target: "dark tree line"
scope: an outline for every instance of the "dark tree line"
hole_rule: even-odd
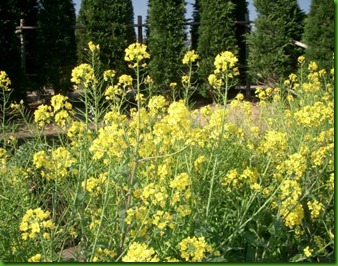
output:
[[[12,80],[18,94],[31,86],[39,88],[46,86],[52,87],[57,91],[69,89],[71,85],[69,81],[72,68],[77,64],[86,60],[85,55],[89,40],[100,45],[101,57],[104,68],[117,70],[118,74],[128,73],[128,68],[124,60],[124,49],[130,44],[136,41],[134,28],[130,25],[134,23],[134,14],[131,0],[82,0],[79,15],[76,20],[74,5],[72,0],[0,0],[0,69],[6,71]],[[246,27],[234,23],[234,21],[244,21],[248,12],[248,4],[246,0],[195,0],[193,7],[193,25],[191,29],[191,49],[198,51],[200,64],[197,77],[201,87],[207,86],[207,76],[211,73],[214,57],[222,51],[229,50],[238,56],[240,65],[248,65],[251,81],[266,84],[274,84],[282,79],[295,69],[298,55],[305,54],[309,60],[317,60],[320,67],[328,68],[334,49],[334,0],[312,0],[310,11],[308,16],[301,11],[296,0],[254,0],[254,5],[257,11],[257,17],[254,22],[254,27],[249,34]],[[185,24],[186,2],[182,0],[148,0],[147,33],[146,43],[151,56],[148,69],[157,87],[159,93],[167,94],[170,82],[179,82],[183,72],[182,57],[187,50],[186,41],[187,28]],[[19,34],[15,32],[21,18],[25,20],[25,25],[38,26],[38,30],[25,30],[26,69],[22,68],[20,56],[20,43]],[[298,46],[292,41],[302,41],[308,45],[308,50]],[[245,69],[240,69],[241,79],[247,74]],[[25,71],[29,74],[38,74],[38,77],[25,76]],[[249,45],[249,51],[246,50],[246,41]],[[75,29],[76,23],[80,28]]]
[[[74,34],[76,18],[74,6],[72,0],[56,0],[52,1],[44,0],[2,0],[0,4],[0,44],[1,48],[0,69],[5,70],[11,79],[14,90],[14,96],[22,98],[26,90],[31,89],[38,89],[45,86],[52,87],[57,91],[67,89],[70,85],[70,72],[77,62],[76,53],[76,49],[75,34]],[[20,32],[16,31],[16,27],[19,26],[20,19],[24,19],[25,25],[38,27],[35,29],[24,29]],[[23,34],[24,38],[25,60],[21,60],[21,51],[20,34]]]

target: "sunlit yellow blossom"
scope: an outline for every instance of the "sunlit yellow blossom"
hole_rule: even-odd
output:
[[[224,51],[217,55],[214,62],[215,69],[215,73],[226,72],[229,70],[230,70],[235,67],[235,66],[238,61],[238,60],[234,54],[232,52],[228,51]]]
[[[212,247],[206,242],[204,237],[198,237],[198,238],[194,236],[195,237],[188,237],[182,240],[179,244],[181,257],[186,261],[196,262],[200,262],[205,258],[206,258],[207,254],[212,252]]]
[[[215,74],[210,74],[208,78],[208,81],[211,86],[215,88],[220,88],[223,84],[223,82],[220,78],[219,80]]]
[[[191,181],[189,175],[186,173],[182,173],[175,177],[175,179],[170,181],[170,186],[171,188],[175,188],[179,191],[182,191],[186,189],[191,183]]]
[[[6,72],[4,71],[0,71],[0,89],[2,89],[6,91],[10,91],[9,86],[11,85],[11,81]]]
[[[305,57],[303,56],[299,56],[298,59],[298,63],[301,64],[305,61]]]
[[[105,72],[104,70],[103,77],[105,81],[107,81],[115,77],[116,73],[116,71],[114,70],[106,70]]]
[[[317,71],[318,70],[318,66],[316,62],[312,61],[311,61],[308,66],[308,70],[313,71]]]
[[[39,105],[37,109],[34,113],[34,122],[38,124],[39,127],[43,127],[45,124],[46,123],[50,123],[53,115],[52,111],[50,106],[44,105]]]
[[[183,85],[185,85],[189,83],[189,76],[185,75],[183,77],[182,75],[181,81]]]
[[[28,262],[40,262],[42,257],[42,255],[41,254],[37,254],[28,259]]]
[[[94,83],[98,82],[97,81],[94,74],[94,69],[88,64],[84,63],[76,67],[72,70],[72,75],[71,82],[75,83],[76,85],[83,84],[83,85],[86,89],[90,84]],[[73,87],[76,89],[79,87]]]
[[[125,55],[124,60],[127,62],[134,62],[134,64],[129,66],[134,68],[137,67],[139,65],[141,60],[150,58],[150,54],[146,51],[147,47],[146,45],[138,43],[133,43],[135,44],[130,44],[125,50]],[[145,62],[144,64],[141,66],[145,66]]]
[[[54,224],[50,219],[50,212],[48,211],[44,211],[40,208],[36,208],[38,209],[31,209],[27,210],[21,221],[20,226],[19,228],[22,233],[22,238],[23,240],[27,240],[29,238],[33,239],[37,237],[41,231],[42,233],[43,231],[43,236],[48,237],[49,233],[44,230],[48,229],[52,229],[54,228]]]
[[[310,249],[308,245],[305,249],[304,247],[304,253],[306,257],[311,257],[313,249]]]
[[[119,84],[121,84],[123,86],[131,86],[133,82],[133,80],[131,76],[129,75],[124,74],[119,77],[119,82],[118,80]]]
[[[88,44],[88,46],[91,52],[98,51],[100,50],[100,48],[99,44],[95,45],[91,40]]]
[[[308,201],[307,203],[308,207],[311,212],[311,217],[312,219],[316,219],[320,214],[320,213],[323,208],[323,204],[320,203],[316,200],[312,200],[314,201]]]
[[[194,62],[198,59],[199,55],[194,52],[196,51],[192,50],[190,51],[188,51],[185,55],[182,61],[183,64],[189,64]]]
[[[147,244],[143,243],[133,242],[129,247],[126,255],[123,256],[122,259],[123,262],[159,262],[159,259],[154,249],[153,248],[149,248]]]

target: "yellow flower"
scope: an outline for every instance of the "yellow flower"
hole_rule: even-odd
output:
[[[312,61],[311,61],[308,66],[308,70],[310,71],[314,71],[313,72],[318,70],[318,66],[316,62]]]
[[[100,50],[100,48],[99,44],[95,45],[91,40],[88,44],[88,46],[91,52],[93,52],[97,50]]]
[[[305,57],[303,56],[299,56],[298,59],[298,63],[301,64],[305,61]]]
[[[55,227],[54,226],[53,222],[49,219],[50,215],[50,211],[44,211],[40,208],[36,208],[38,209],[31,209],[27,210],[21,221],[20,226],[19,228],[22,233],[22,238],[23,240],[27,240],[29,238],[33,239],[38,235],[41,231],[43,236],[46,240],[49,236],[49,233],[44,230],[48,229],[52,229]]]
[[[42,255],[41,254],[37,254],[28,259],[28,262],[40,262],[42,257]]]
[[[105,81],[111,80],[110,79],[115,77],[116,73],[116,71],[112,70],[106,70],[105,72],[104,70],[103,77]]]
[[[94,73],[94,69],[88,64],[84,63],[76,67],[72,70],[72,75],[71,82],[73,82],[77,85],[81,84],[82,83],[86,89],[91,83],[96,83],[96,79]],[[73,87],[76,89],[79,87]]]
[[[214,74],[210,74],[208,78],[208,81],[211,86],[215,88],[219,88],[223,85],[223,81],[221,79],[217,79],[217,76]]]
[[[308,201],[307,203],[308,207],[311,212],[311,219],[313,219],[317,218],[320,214],[320,213],[323,208],[323,204],[320,203],[316,200],[312,200],[314,201]]]
[[[181,256],[186,261],[196,262],[200,262],[205,258],[207,254],[212,252],[212,247],[208,244],[206,242],[204,237],[202,237],[196,238],[195,236],[192,238],[188,237],[182,240],[179,244]]]
[[[0,71],[0,88],[2,88],[6,91],[7,91],[11,90],[9,89],[9,85],[11,85],[11,82],[5,71]]]
[[[191,185],[191,181],[189,175],[186,173],[180,173],[175,179],[170,181],[170,186],[171,188],[175,188],[180,192],[184,190],[190,185]]]
[[[124,58],[126,62],[134,62],[134,64],[129,66],[136,68],[138,66],[141,60],[150,58],[150,54],[146,51],[147,47],[146,45],[138,43],[133,43],[135,44],[130,44],[125,50],[125,56]],[[145,64],[141,65],[144,66],[145,66]]]
[[[196,51],[192,50],[190,51],[188,51],[185,55],[182,61],[183,64],[189,64],[194,62],[198,59],[199,55],[194,52]]]
[[[37,110],[35,110],[34,115],[34,122],[38,124],[39,127],[43,127],[45,124],[46,123],[50,123],[53,115],[52,111],[50,106],[44,105],[43,104],[38,106]]]
[[[129,247],[126,255],[122,257],[122,261],[125,262],[159,262],[159,259],[153,248],[150,248],[144,243],[141,244],[137,242],[133,242]]]
[[[311,257],[313,249],[310,249],[308,245],[305,249],[304,247],[304,253],[306,257]]]
[[[182,75],[181,81],[183,85],[187,85],[189,82],[189,76],[185,75],[183,77]]]
[[[215,73],[226,72],[229,70],[230,70],[235,67],[235,66],[238,61],[238,60],[232,52],[228,51],[224,51],[217,55],[214,62],[215,69]]]

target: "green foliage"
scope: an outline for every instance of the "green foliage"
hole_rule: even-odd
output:
[[[213,68],[213,62],[216,55],[223,51],[230,51],[237,55],[238,53],[238,48],[235,33],[235,25],[234,27],[235,14],[234,14],[236,6],[232,1],[216,0],[199,0],[200,12],[200,25],[198,31],[199,39],[198,37],[197,52],[200,56],[201,60],[199,71],[200,78],[203,83],[207,83],[207,79],[211,69]]]
[[[255,26],[253,32],[248,36],[249,52],[249,56],[248,60],[249,70],[252,80],[258,83],[269,84],[275,84],[296,69],[298,56],[303,53],[302,48],[296,46],[292,40],[300,41],[303,31],[304,24],[303,22],[305,15],[299,8],[296,0],[280,0],[276,1],[260,0],[255,0],[254,4],[256,8],[258,16],[255,21]]]
[[[131,0],[122,1],[118,0],[83,0],[81,6],[77,22],[82,28],[78,29],[76,33],[77,39],[79,60],[82,62],[86,59],[86,51],[89,40],[100,45],[101,57],[101,61],[104,68],[112,68],[120,74],[127,72],[128,70],[127,64],[123,61],[124,51],[127,46],[135,41],[135,32],[133,27],[134,17],[132,2]]]
[[[242,67],[246,66],[247,63],[246,56],[247,51],[245,34],[247,31],[247,27],[249,27],[249,25],[239,24],[235,24],[235,33],[237,42],[238,50],[239,48],[238,55],[238,61],[240,66],[243,66],[239,69],[240,73],[240,79],[242,83],[245,82],[246,73],[246,69]],[[246,15],[249,15],[248,8],[248,2],[245,0],[232,0],[235,5],[235,11],[234,20],[239,21],[245,21],[246,19]]]
[[[151,57],[149,65],[149,72],[156,85],[155,90],[166,95],[170,94],[169,87],[169,83],[174,82],[179,82],[179,77],[182,70],[182,58],[186,49],[185,44],[186,37],[185,30],[185,0],[171,0],[167,1],[155,0],[149,0],[149,12],[147,20],[148,27],[147,30],[147,43]]]
[[[194,23],[191,27],[191,47],[193,50],[197,50],[197,46],[199,37],[199,33],[198,31],[200,20],[200,0],[195,0],[194,4],[193,5],[193,13],[192,15],[193,19],[193,23]]]
[[[12,94],[12,98],[18,100],[23,98],[25,86],[25,80],[23,74],[23,69],[21,68],[20,47],[20,40],[15,32],[16,30],[16,26],[19,26],[20,20],[22,18],[26,20],[26,23],[32,23],[36,26],[36,0],[27,1],[7,0],[3,0],[0,5],[0,48],[0,69],[6,71],[11,78],[13,86],[15,89]],[[33,38],[32,38],[26,34],[26,44],[25,48],[27,53],[26,59],[27,66],[30,68],[34,67],[33,60],[33,56],[34,51],[32,49]]]
[[[319,68],[323,68],[329,70],[331,66],[330,62],[334,53],[335,39],[334,29],[335,29],[334,21],[335,15],[335,11],[334,1],[330,0],[312,0],[309,13],[307,18],[305,22],[305,26],[303,38],[308,47],[305,52],[306,58],[311,61],[317,61]]]
[[[241,93],[227,105],[227,92],[237,71],[236,58],[228,50],[215,57],[214,88],[223,102],[189,111],[188,101],[167,101],[163,95],[155,95],[151,98],[140,94],[141,85],[149,86],[139,73],[147,72],[146,65],[151,56],[142,44],[132,44],[126,50],[125,59],[135,71],[135,79],[122,75],[117,78],[114,71],[108,70],[101,75],[96,69],[100,48],[91,42],[88,46],[90,64],[81,64],[72,70],[72,80],[79,91],[85,110],[81,112],[73,108],[67,97],[59,94],[52,97],[50,105],[40,105],[34,113],[34,123],[28,124],[36,134],[20,146],[7,127],[1,135],[0,160],[0,209],[0,260],[5,262],[26,261],[39,262],[72,260],[90,262],[165,262],[169,261],[186,262],[333,262],[335,258],[334,245],[334,119],[334,73],[318,70],[314,62],[307,65],[304,57],[298,58],[299,70],[277,87],[255,90],[260,101],[254,105],[244,100]],[[137,108],[132,108],[127,117],[119,101],[127,101],[127,92],[136,87]],[[10,81],[5,72],[0,72],[0,93],[10,93]],[[191,67],[199,58],[190,50],[182,60]],[[51,127],[57,129],[53,138],[46,136]],[[13,104],[12,109],[21,108]]]
[[[70,88],[71,69],[76,65],[76,51],[75,28],[76,17],[75,14],[75,9],[72,0],[54,0],[56,1],[41,0],[38,17],[38,28],[39,50],[38,56],[40,66],[41,64],[40,74],[43,85],[51,86],[57,92],[61,90],[66,90]]]

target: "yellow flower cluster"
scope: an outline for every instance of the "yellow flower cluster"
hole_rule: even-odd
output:
[[[333,124],[334,118],[334,112],[333,103],[331,104],[327,104],[327,105],[322,102],[316,102],[312,105],[308,105],[302,108],[298,111],[294,113],[294,117],[297,122],[301,125],[305,127],[311,128],[318,127],[327,120],[330,124]]]
[[[274,154],[278,155],[279,154],[287,148],[288,144],[287,134],[283,132],[281,132],[274,130],[267,130],[258,148],[258,151],[263,153]]]
[[[232,191],[232,188],[236,190],[240,189],[238,188],[243,188],[245,184],[247,184],[251,186],[257,190],[260,186],[257,183],[258,179],[258,175],[256,171],[247,167],[247,168],[243,170],[242,174],[239,174],[236,169],[233,169],[229,170],[223,180],[222,185],[227,187],[227,191]]]
[[[31,209],[27,210],[21,221],[20,228],[21,233],[22,231],[22,239],[25,240],[30,239],[34,239],[38,236],[40,236],[44,238],[45,239],[49,239],[50,235],[49,230],[52,230],[55,226],[53,222],[51,221],[50,216],[50,212],[48,211],[44,211],[40,208],[36,208],[38,209]]]
[[[218,79],[216,75],[214,74],[210,74],[208,78],[208,81],[211,86],[215,88],[220,88],[223,84],[223,83],[222,79]]]
[[[153,183],[148,184],[143,190],[141,198],[144,200],[145,205],[153,204],[154,205],[158,205],[162,207],[162,208],[165,207],[166,201],[165,201],[168,197],[168,195],[167,190],[165,186],[161,186],[160,184],[156,184],[152,182]]]
[[[322,211],[324,207],[323,208],[323,204],[320,203],[316,200],[312,200],[314,201],[308,201],[307,203],[308,207],[311,212],[311,219],[315,220],[319,216],[321,211]]]
[[[28,262],[41,262],[42,256],[40,253],[37,254],[28,259]]]
[[[196,51],[192,50],[190,51],[188,51],[184,56],[182,60],[182,63],[185,64],[189,64],[194,62],[198,59],[199,55],[194,52]]]
[[[280,191],[281,189],[281,194],[280,198],[282,201],[279,212],[284,220],[285,225],[291,229],[298,225],[300,225],[304,216],[304,210],[299,200],[300,196],[302,195],[302,191],[300,187],[298,182],[294,180],[287,180],[282,181]]]
[[[47,122],[47,124],[51,123],[52,118],[53,116],[52,109],[50,106],[44,105],[43,104],[38,106],[37,110],[35,110],[34,115],[34,122],[38,124],[39,127],[43,127]]]
[[[102,186],[106,185],[107,179],[107,175],[105,174],[99,174],[101,175],[97,178],[91,177],[87,179],[88,180],[82,182],[82,187],[91,195],[95,197],[95,196],[99,196],[102,192]]]
[[[134,68],[138,66],[143,59],[148,59],[150,58],[150,54],[146,51],[147,47],[146,45],[138,43],[133,43],[135,44],[130,44],[125,50],[125,56],[124,60],[127,62],[134,62],[134,64],[129,66]],[[146,66],[145,62],[142,66],[144,67]]]
[[[84,63],[76,67],[72,70],[72,75],[71,82],[74,82],[76,85],[75,84],[74,89],[78,89],[78,85],[83,84],[83,85],[85,89],[89,88],[90,85],[93,84],[97,83],[97,81],[94,74],[94,70],[91,65]]]
[[[176,189],[180,192],[181,192],[188,188],[191,184],[191,180],[188,174],[186,173],[181,173],[172,180],[170,182],[170,187]]]
[[[122,257],[122,261],[125,262],[159,262],[159,259],[153,248],[150,248],[144,243],[133,242],[129,247],[126,255]]]
[[[69,168],[77,161],[65,147],[59,147],[53,150],[52,150],[51,154],[47,154],[45,151],[41,151],[37,152],[33,155],[33,165],[38,169],[42,169],[40,174],[48,180],[57,180],[59,181],[66,177],[69,173]]]
[[[229,51],[224,51],[217,55],[214,62],[215,69],[215,73],[223,73],[227,72],[231,70],[235,70],[235,73],[238,74],[238,70],[235,66],[238,61],[237,57],[231,52]]]
[[[91,40],[88,44],[89,50],[92,52],[99,51],[100,49],[100,48],[99,44],[95,45]]]
[[[4,71],[0,71],[0,87],[1,89],[6,91],[10,91],[9,86],[11,85],[11,81],[6,72]]]
[[[196,238],[195,236],[193,237],[188,237],[182,240],[179,244],[181,256],[185,261],[196,262],[200,262],[205,258],[206,258],[207,254],[212,252],[213,250],[211,246],[206,242],[204,237],[200,237]]]
[[[107,249],[108,248],[100,248],[102,247],[95,249],[95,254],[94,254],[92,262],[111,262],[112,259],[117,255],[116,251]]]
[[[164,233],[163,230],[167,227],[169,227],[171,229],[173,229],[174,228],[173,217],[167,212],[162,211],[158,210],[153,216],[152,224],[154,224],[157,228],[161,230],[161,235],[165,234]]]
[[[34,115],[34,122],[38,124],[39,127],[43,127],[47,122],[47,124],[51,123],[53,118],[56,124],[63,128],[70,122],[71,122],[73,113],[72,109],[72,105],[67,101],[69,97],[58,94],[58,95],[53,96],[51,99],[51,106],[43,105],[43,104],[38,106],[37,110],[35,110]]]
[[[276,172],[275,176],[280,179],[281,179],[286,176],[285,175],[289,178],[293,178],[297,180],[301,179],[307,168],[307,161],[305,157],[301,154],[299,153],[295,153],[291,155],[289,155],[289,159],[286,160],[276,167]]]

